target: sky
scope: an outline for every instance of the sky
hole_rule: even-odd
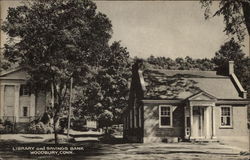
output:
[[[224,26],[222,17],[215,17],[209,20],[204,20],[204,12],[199,1],[94,1],[97,5],[97,10],[107,15],[111,21],[113,26],[113,34],[110,44],[114,41],[121,41],[122,45],[127,48],[130,53],[131,57],[138,56],[136,57],[146,58],[151,55],[158,56],[163,56],[172,58],[189,56],[193,58],[211,58],[214,56],[215,52],[219,50],[220,46],[230,39],[223,31]],[[17,1],[13,0],[12,1],[2,0],[1,3],[1,17],[6,17],[8,7],[18,5]],[[244,51],[248,54],[248,38],[246,38]]]

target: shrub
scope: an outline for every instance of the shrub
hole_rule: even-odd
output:
[[[9,120],[5,120],[3,124],[3,126],[9,127],[8,126],[12,127],[13,125],[13,123]]]
[[[48,124],[50,120],[50,118],[49,114],[45,112],[41,118],[41,122],[43,122],[43,124]]]
[[[53,133],[54,129],[50,126],[47,126],[46,129],[46,133],[49,134]]]
[[[13,124],[14,126],[13,122],[12,122],[9,120],[5,120],[3,124],[2,125],[4,128],[4,133],[9,133],[13,132]]]
[[[4,124],[0,124],[0,134],[7,132],[6,131],[4,126],[2,125]]]
[[[53,128],[51,126],[47,125],[46,125],[42,122],[38,122],[37,124],[35,123],[31,123],[31,124],[28,128],[28,133],[39,134],[48,134],[53,133]]]
[[[59,121],[60,131],[58,132],[63,132],[64,129],[67,128],[68,120],[68,118],[61,118]]]
[[[80,119],[76,120],[72,120],[72,124],[71,128],[77,131],[88,131],[88,129],[86,127],[86,120],[84,119]]]
[[[46,133],[45,130],[45,124],[44,126],[43,122],[40,122],[36,124],[35,123],[31,123],[31,124],[28,129],[28,130],[30,133],[39,134]]]

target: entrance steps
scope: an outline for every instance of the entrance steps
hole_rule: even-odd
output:
[[[219,140],[217,139],[208,139],[200,138],[197,138],[189,140],[193,143],[219,143]]]

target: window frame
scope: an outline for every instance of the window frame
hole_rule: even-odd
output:
[[[22,109],[22,117],[27,117],[29,117],[30,113],[29,115],[29,107],[27,106],[23,106]],[[24,113],[24,108],[27,108],[27,115],[25,116]]]
[[[230,105],[224,105],[220,106],[220,128],[233,128],[233,107]],[[229,108],[230,110],[230,117],[229,115],[230,119],[230,125],[222,125],[222,117],[226,117],[224,116],[222,116],[222,108]]]
[[[159,105],[159,128],[173,128],[173,106],[169,105]],[[162,118],[161,112],[161,108],[163,108],[164,107],[169,107],[170,109],[170,116],[169,114],[170,118],[170,125],[162,125],[161,122],[161,116]],[[169,117],[167,116],[162,116],[165,117]]]
[[[20,96],[30,96],[30,87],[28,85],[22,84],[20,86]]]

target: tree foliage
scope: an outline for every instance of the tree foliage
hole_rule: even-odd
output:
[[[176,70],[214,70],[215,65],[214,64],[211,60],[211,59],[206,58],[200,59],[194,59],[188,56],[187,56],[184,58],[178,57],[175,59],[174,60],[168,57],[169,58],[163,57],[155,57],[152,55],[145,60],[145,61],[152,65],[154,68],[158,68]]]
[[[250,95],[249,96],[250,90],[250,86],[249,82],[250,76],[249,71],[250,73],[250,60],[247,56],[246,58],[245,55],[242,50],[240,45],[233,39],[231,39],[231,40],[222,45],[220,49],[215,53],[215,57],[211,60],[216,64],[217,68],[215,69],[217,70],[219,74],[226,75],[228,75],[228,62],[230,61],[234,61],[234,67],[235,73],[238,78],[243,86],[243,88],[247,90],[248,94],[248,98]]]
[[[215,53],[215,57],[212,59],[214,63],[215,63],[217,67],[216,70],[217,70],[219,74],[226,75],[228,75],[228,62],[230,61],[234,61],[235,65],[235,69],[236,73],[240,73],[242,69],[243,65],[242,67],[241,61],[243,60],[245,54],[243,52],[240,45],[232,38],[232,39],[221,46],[219,50]]]
[[[58,122],[59,117],[63,107],[67,105],[66,96],[68,91],[70,79],[73,77],[75,80],[75,85],[81,85],[91,78],[91,74],[95,71],[98,66],[100,61],[104,60],[110,54],[108,42],[111,37],[112,31],[112,26],[110,21],[106,15],[96,11],[96,5],[92,1],[86,0],[52,0],[48,1],[42,0],[30,0],[23,5],[13,8],[9,8],[7,17],[1,29],[9,36],[8,44],[7,42],[4,47],[4,56],[9,62],[18,64],[25,67],[30,76],[28,80],[34,93],[43,90],[50,90],[51,84],[54,92],[55,102],[53,110],[53,118],[55,123]],[[54,138],[57,140],[57,133]]]
[[[99,121],[101,127],[115,123],[121,123],[122,108],[127,105],[128,86],[127,86],[130,75],[130,67],[129,54],[126,49],[120,45],[120,42],[114,42],[110,47],[109,54],[104,61],[100,61],[100,65],[97,69],[95,74],[91,78],[88,84],[84,87],[78,87],[78,92],[76,92],[76,99],[74,105],[75,110],[75,114],[81,116],[86,116]]]
[[[241,42],[244,40],[245,32],[246,28],[250,36],[250,1],[248,0],[221,0],[219,3],[219,9],[212,14],[210,9],[213,2],[212,0],[200,0],[201,3],[203,8],[205,8],[205,10],[204,14],[206,19],[207,19],[212,16],[218,16],[222,15],[224,20],[225,25],[224,32],[228,35],[236,35],[238,40]]]

